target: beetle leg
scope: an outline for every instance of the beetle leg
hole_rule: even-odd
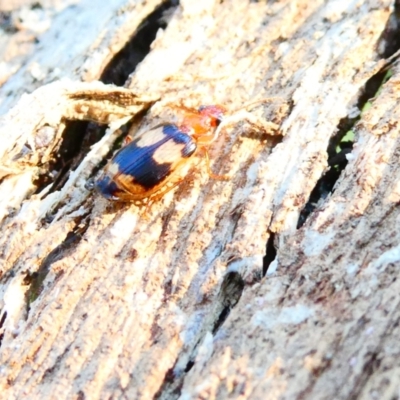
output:
[[[256,130],[260,131],[265,132],[272,136],[277,135],[281,135],[280,126],[270,121],[267,121],[248,112],[243,110],[235,114],[227,117],[226,117],[217,128],[214,134],[214,137],[217,138],[223,128],[224,130],[226,126],[231,126],[237,123],[245,121]]]
[[[222,175],[214,174],[211,169],[210,165],[210,161],[207,149],[204,149],[205,154],[206,164],[207,171],[210,177],[211,178],[215,180],[224,180],[226,181],[231,179],[231,176],[227,175]]]

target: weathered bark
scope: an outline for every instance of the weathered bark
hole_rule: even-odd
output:
[[[319,179],[329,170],[327,148],[345,120],[354,117],[367,81],[380,70],[392,27],[392,4],[389,0],[297,2],[286,0],[264,3],[235,0],[220,2],[182,1],[152,45],[152,49],[130,77],[127,87],[141,100],[128,109],[109,110],[107,100],[84,107],[86,115],[79,115],[72,94],[115,90],[96,82],[79,82],[99,79],[105,66],[159,2],[118,1],[93,8],[93,1],[83,1],[76,7],[92,11],[83,18],[66,18],[61,11],[40,41],[42,46],[0,89],[2,117],[0,128],[1,218],[1,313],[0,382],[3,398],[249,398],[253,399],[278,398],[398,398],[399,364],[397,345],[400,295],[397,273],[400,259],[397,205],[400,199],[397,120],[400,112],[396,97],[400,74],[397,68],[355,127],[355,144],[333,193],[320,200],[303,227],[297,229],[299,217]],[[142,121],[144,128],[164,118],[168,105],[225,104],[231,111],[231,123],[225,125],[220,139],[211,150],[212,170],[233,176],[229,182],[209,180],[201,158],[186,182],[146,210],[130,204],[110,203],[84,187],[119,135],[120,118],[134,116],[160,98]],[[70,118],[86,118],[89,114],[111,126],[104,137],[95,144],[60,189],[37,192],[38,183],[49,171],[62,143],[64,127]],[[40,66],[42,81],[28,71],[33,62]],[[42,87],[21,98],[21,94],[59,78],[69,78]],[[280,136],[271,136],[270,121],[280,126]],[[272,262],[265,277],[267,247]],[[68,19],[72,28],[61,25]]]

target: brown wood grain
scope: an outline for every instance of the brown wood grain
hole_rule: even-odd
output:
[[[64,127],[75,106],[69,94],[104,88],[99,82],[77,82],[98,79],[104,66],[116,52],[110,43],[125,43],[145,17],[135,13],[135,2],[125,2],[134,21],[128,34],[129,19],[104,17],[107,34],[97,26],[93,52],[86,47],[65,59],[59,78],[74,78],[55,81],[21,97],[22,90],[32,91],[36,84],[26,73],[10,77],[0,92],[16,87],[5,104],[16,104],[0,119],[2,195],[0,203],[1,309],[0,385],[3,398],[267,399],[394,399],[398,394],[398,316],[399,216],[397,93],[400,78],[398,67],[356,125],[354,146],[332,194],[321,200],[302,228],[297,228],[299,216],[319,178],[329,169],[327,147],[345,120],[354,115],[367,82],[381,67],[393,10],[390,0],[249,2],[241,0],[196,2],[185,0],[174,11],[165,30],[159,31],[150,51],[130,77],[126,86],[141,98],[159,99],[140,122],[144,128],[169,118],[166,110],[171,103],[194,107],[205,104],[224,104],[229,110],[229,120],[210,152],[213,172],[232,175],[229,181],[210,180],[201,157],[185,182],[147,210],[128,204],[109,203],[84,186],[102,160],[108,156],[119,131],[114,124],[66,177],[66,183],[55,191],[36,193],[39,178],[46,173],[60,146]],[[278,254],[263,277],[263,260],[271,234]],[[66,33],[56,46],[68,46],[71,33]],[[43,56],[51,54],[52,32]],[[140,116],[141,105],[128,112]],[[271,122],[280,126],[279,132],[271,130]],[[77,59],[85,65],[76,72]]]

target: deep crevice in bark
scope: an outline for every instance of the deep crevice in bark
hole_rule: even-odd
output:
[[[327,149],[329,170],[318,180],[315,187],[311,192],[309,199],[302,211],[301,211],[297,225],[297,229],[302,227],[310,215],[317,207],[319,202],[327,198],[329,194],[333,192],[333,188],[347,164],[348,162],[346,157],[352,150],[354,142],[353,140],[342,140],[347,133],[351,130],[346,128],[344,129],[339,129],[339,132],[331,138]],[[345,126],[350,126],[352,118],[346,118],[341,121]]]
[[[1,317],[0,322],[0,348],[2,343],[4,336],[4,330],[2,329],[7,317],[7,311],[4,311]]]
[[[217,315],[217,317],[214,322],[212,330],[214,336],[221,327],[229,315],[233,307],[235,307],[239,300],[242,294],[244,287],[244,283],[243,279],[239,273],[231,271],[226,274],[222,282],[218,298],[219,307],[222,308]]]
[[[203,332],[210,332],[214,335],[216,334],[240,299],[244,288],[244,283],[243,279],[239,273],[234,271],[230,271],[225,275],[218,294],[214,309],[212,314],[214,318],[206,322],[208,326],[204,327]],[[194,366],[199,347],[202,343],[204,338],[203,334],[189,352],[183,352],[183,358],[186,354],[187,361],[186,366],[180,374],[175,373],[176,366],[179,362],[179,356],[174,366],[167,371],[162,384],[154,397],[156,399],[173,398],[177,398],[181,395],[181,391],[185,376]]]
[[[355,141],[353,129],[360,119],[363,111],[378,94],[381,87],[387,80],[390,76],[390,71],[388,72],[386,67],[379,71],[366,82],[357,102],[356,106],[359,112],[344,118],[339,122],[337,133],[331,137],[327,150],[329,170],[319,179],[311,193],[308,201],[300,214],[297,226],[298,229],[302,227],[310,215],[317,207],[319,202],[324,200],[329,194],[333,193],[335,184],[348,163],[347,154],[351,153]],[[391,56],[400,49],[400,1],[395,0],[395,8],[381,37],[379,47],[384,47],[380,52],[383,58],[387,58]]]
[[[135,33],[131,37],[126,44],[112,59],[105,68],[100,78],[101,81],[108,84],[111,83],[120,86],[124,85],[130,74],[135,70],[137,66],[146,56],[150,50],[151,44],[154,40],[159,29],[165,29],[168,23],[168,16],[171,15],[180,2],[173,0],[164,2],[152,12],[140,25]]]
[[[61,144],[57,152],[54,156],[54,161],[46,166],[47,173],[41,175],[35,183],[37,187],[35,194],[39,193],[47,186],[52,183],[49,193],[59,190],[65,183],[68,178],[68,172],[81,162],[85,154],[89,151],[90,147],[100,139],[97,132],[90,129],[94,125],[86,121],[68,121],[64,130]]]
[[[263,267],[262,276],[265,276],[271,263],[275,260],[277,254],[277,250],[274,244],[275,238],[275,234],[272,232],[270,232],[269,238],[268,238],[266,246],[266,253],[263,259]]]

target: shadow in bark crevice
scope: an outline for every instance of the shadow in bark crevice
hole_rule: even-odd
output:
[[[101,131],[98,130],[98,125],[85,121],[67,121],[66,126],[62,135],[61,144],[54,156],[52,161],[43,167],[47,171],[39,176],[35,183],[37,189],[34,194],[38,194],[49,185],[53,184],[48,192],[51,193],[61,189],[67,180],[69,175],[69,171],[77,167],[89,150],[91,146],[101,139],[105,132],[105,128]]]
[[[7,311],[5,311],[2,313],[0,312],[1,317],[0,318],[0,348],[2,343],[4,336],[4,331],[3,327],[5,322],[7,318]]]
[[[391,72],[386,64],[384,67],[369,79],[361,90],[356,106],[359,111],[347,116],[340,121],[337,128],[337,133],[331,137],[327,150],[328,158],[328,171],[319,179],[311,193],[308,201],[300,214],[297,225],[298,229],[302,227],[308,218],[314,211],[320,202],[324,200],[330,194],[334,192],[334,186],[340,177],[348,162],[347,155],[351,152],[356,139],[353,129],[361,118],[362,112],[370,106],[370,101],[374,99],[379,93],[381,86],[391,77]],[[394,10],[381,36],[377,52],[385,59],[390,57],[396,53],[400,48],[400,1],[396,1]]]
[[[275,234],[272,232],[270,232],[269,237],[266,244],[266,253],[263,259],[263,267],[262,274],[263,278],[267,273],[270,265],[275,259],[277,254],[277,249],[275,246]]]
[[[118,86],[124,85],[130,74],[135,70],[137,66],[146,56],[150,51],[151,45],[154,40],[159,29],[165,29],[168,24],[169,17],[175,10],[180,2],[174,0],[170,0],[164,2],[158,7],[144,20],[133,34],[126,44],[110,61],[105,68],[100,77],[101,81],[108,84],[112,83]]]
[[[238,272],[230,271],[225,276],[222,282],[220,290],[217,299],[215,316],[216,316],[212,329],[212,333],[214,336],[226,320],[229,315],[231,311],[236,305],[240,299],[244,288],[244,282],[242,276]]]
[[[231,311],[236,305],[240,299],[244,288],[244,283],[243,279],[239,273],[234,271],[229,271],[225,276],[223,280],[218,294],[215,303],[214,307],[207,322],[203,327],[201,336],[193,347],[189,352],[184,352],[183,355],[187,360],[185,368],[179,372],[176,371],[176,366],[181,363],[181,358],[177,359],[173,367],[168,370],[164,378],[163,382],[154,398],[178,398],[181,394],[181,390],[184,382],[185,376],[195,365],[198,351],[204,340],[206,333],[211,331],[213,337],[225,322]]]

